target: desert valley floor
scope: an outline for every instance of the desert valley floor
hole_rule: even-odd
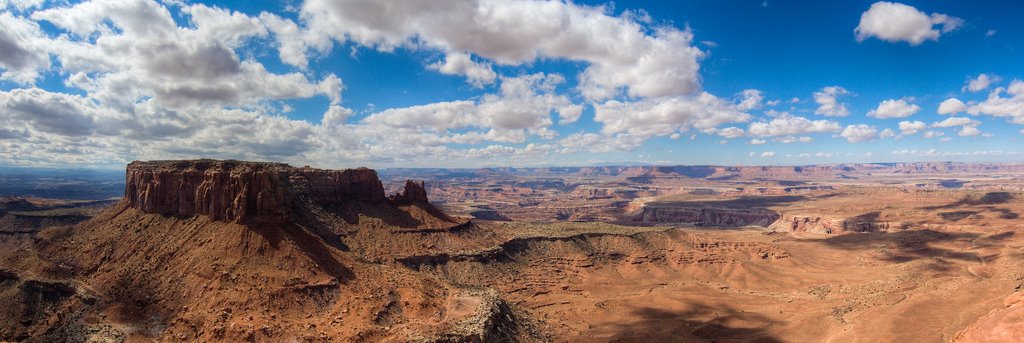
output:
[[[566,342],[1003,342],[1024,340],[1024,233],[1020,233],[1024,208],[1024,165],[936,163],[835,165],[796,167],[618,167],[446,170],[442,169],[326,170],[269,163],[200,160],[133,163],[127,167],[124,199],[84,201],[8,195],[0,203],[0,341],[85,341]]]

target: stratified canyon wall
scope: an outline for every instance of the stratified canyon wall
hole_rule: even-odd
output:
[[[348,202],[383,202],[387,200],[382,184],[374,170],[364,168],[343,170],[326,170],[310,168],[295,168],[285,164],[231,161],[195,160],[191,161],[167,161],[133,162],[127,166],[125,199],[129,206],[150,213],[187,216],[206,215],[215,220],[240,223],[252,220],[271,221],[286,221],[293,198],[302,196],[319,205],[327,207],[338,206]]]

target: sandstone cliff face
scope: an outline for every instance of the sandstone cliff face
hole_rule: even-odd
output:
[[[783,214],[779,220],[770,226],[773,229],[779,231],[835,234],[849,232],[879,232],[888,231],[892,229],[902,229],[906,226],[902,223],[897,223],[882,221],[863,221],[812,216]]]
[[[780,218],[779,214],[769,210],[749,209],[688,208],[680,207],[650,207],[646,206],[631,213],[630,217],[633,221],[649,223],[690,223],[696,226],[713,227],[732,227],[755,226],[767,227]]]
[[[263,221],[283,221],[288,219],[289,210],[296,197],[304,196],[313,202],[325,206],[334,206],[352,201],[377,202],[386,201],[382,184],[373,170],[364,168],[351,170],[324,170],[308,168],[294,168],[284,164],[231,161],[198,160],[194,161],[173,161],[133,162],[127,166],[125,200],[129,206],[146,212],[181,216],[206,215],[215,220],[232,222]]]
[[[395,200],[399,202],[412,203],[428,203],[427,192],[423,181],[407,180],[402,193],[396,195]]]

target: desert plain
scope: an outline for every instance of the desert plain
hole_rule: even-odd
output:
[[[1024,165],[943,163],[864,164],[791,167],[639,166],[578,168],[326,170],[270,163],[196,160],[134,162],[127,167],[124,198],[92,201],[13,196],[4,198],[0,227],[0,271],[0,339],[20,341],[158,341],[613,342],[1000,342],[1024,339],[1024,261],[1020,214],[1024,212]]]

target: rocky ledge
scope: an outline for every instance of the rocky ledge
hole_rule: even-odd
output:
[[[253,221],[287,221],[290,210],[300,196],[318,205],[328,208],[335,207],[354,202],[371,203],[384,203],[388,201],[382,184],[375,170],[364,168],[341,170],[328,170],[306,167],[298,168],[279,163],[253,162],[226,160],[185,160],[181,161],[136,161],[127,165],[125,199],[129,206],[145,212],[183,216],[206,215],[215,220],[239,223]],[[404,191],[403,196],[426,202],[426,195],[421,182],[417,188]]]

